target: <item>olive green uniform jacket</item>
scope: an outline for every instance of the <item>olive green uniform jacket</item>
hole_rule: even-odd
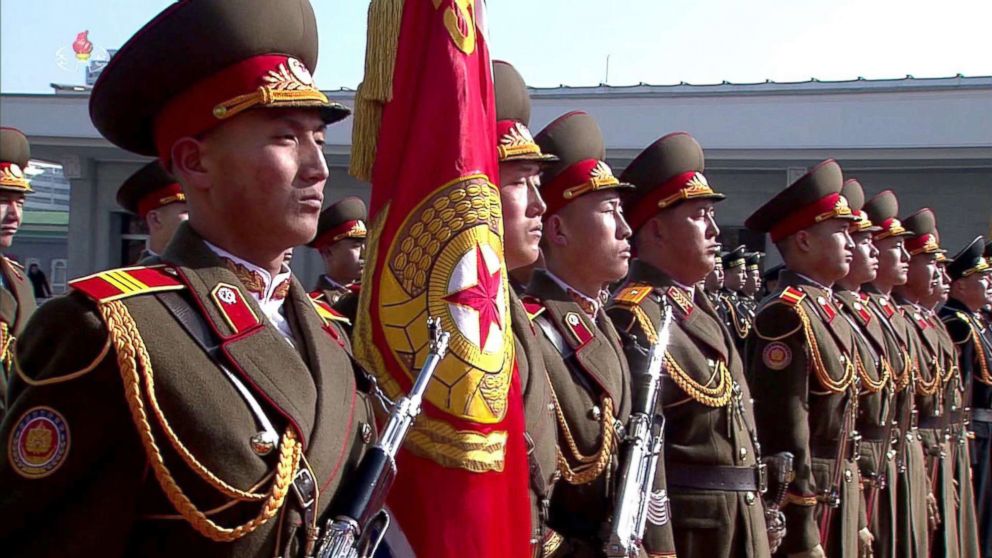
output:
[[[604,310],[600,309],[595,317],[588,316],[577,302],[543,270],[535,270],[526,293],[545,308],[533,323],[537,326],[541,350],[550,381],[558,431],[559,471],[561,478],[557,483],[551,498],[549,525],[565,539],[558,550],[560,556],[602,556],[604,526],[612,515],[615,493],[617,461],[622,430],[630,415],[630,374],[619,338]]]
[[[621,336],[632,374],[642,374],[647,370],[649,352],[661,327],[664,306],[672,307],[671,338],[666,350],[664,376],[656,413],[665,417],[664,461],[658,467],[652,497],[653,508],[665,506],[664,497],[670,499],[670,511],[665,509],[661,518],[649,513],[644,543],[649,555],[691,557],[770,557],[763,502],[757,490],[759,457],[749,389],[744,379],[743,364],[732,339],[705,295],[697,287],[692,298],[660,270],[639,260],[633,260],[627,282],[615,293],[607,311]],[[694,483],[705,473],[710,479],[720,474],[716,468],[731,468],[736,472],[748,472],[755,486],[749,489],[723,490]]]
[[[32,286],[27,278],[23,267],[8,258],[0,256],[0,271],[2,275],[4,287],[0,287],[0,420],[4,416],[7,385],[12,371],[10,367],[13,349],[16,339],[20,337],[29,319],[36,309],[36,302]]]
[[[892,426],[894,407],[894,387],[892,383],[892,362],[885,339],[884,327],[880,319],[870,308],[868,294],[837,289],[834,294],[842,311],[852,324],[861,364],[858,368],[860,387],[856,427],[861,439],[859,461],[866,507],[866,519],[874,538],[873,554],[877,558],[896,556],[894,543],[897,517],[897,493],[889,486],[897,477],[893,439],[898,437],[898,430]]]
[[[887,295],[881,293],[871,285],[866,285],[863,289],[869,296],[869,307],[879,319],[886,337],[887,350],[891,360],[893,384],[896,391],[894,416],[899,434],[896,448],[897,480],[889,485],[896,490],[897,500],[896,550],[898,556],[913,557],[929,557],[929,545],[927,511],[927,496],[930,491],[921,439],[916,424],[915,396],[918,355],[917,341],[910,324],[902,309]]]
[[[545,309],[533,299],[522,303],[517,293],[511,289],[510,296],[510,310],[512,331],[514,335],[516,362],[523,394],[530,481],[532,540],[536,556],[544,556],[547,545],[549,555],[560,541],[547,526],[550,498],[558,476],[557,467],[558,448],[554,406],[552,402],[550,381],[545,364],[537,327],[533,322]]]
[[[830,291],[785,269],[780,276],[780,290],[765,299],[756,314],[753,334],[749,341],[747,355],[752,371],[752,390],[759,438],[765,454],[787,451],[795,455],[795,480],[790,484],[785,513],[787,531],[781,550],[786,553],[806,551],[821,543],[828,556],[856,556],[861,508],[861,492],[856,456],[852,456],[853,413],[857,400],[855,358],[857,354],[851,324],[841,316]],[[844,457],[838,464],[838,454]]]
[[[132,273],[111,270],[77,283],[70,294],[47,303],[31,321],[18,345],[19,372],[10,385],[10,412],[0,427],[6,450],[0,463],[0,533],[6,556],[218,556],[245,557],[296,556],[306,539],[307,527],[333,511],[338,489],[348,485],[360,457],[375,438],[372,410],[349,354],[328,332],[328,323],[294,278],[283,309],[293,332],[293,345],[268,321],[246,289],[188,225],[182,226],[163,256],[164,265]],[[188,331],[200,330],[218,346],[212,359]],[[275,444],[260,443],[260,430],[275,433]],[[183,324],[165,304],[187,309]],[[304,503],[313,497],[311,522]]]

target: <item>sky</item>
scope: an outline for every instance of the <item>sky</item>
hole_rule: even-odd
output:
[[[532,87],[596,85],[603,82],[611,85],[693,83],[829,80],[928,77],[992,75],[992,36],[987,23],[992,20],[991,0],[791,0],[490,0],[487,7],[491,57],[512,62]],[[97,53],[116,48],[168,4],[169,0],[3,0],[0,4],[0,91],[7,93],[51,93],[50,83],[81,84],[85,80],[83,66],[75,61],[71,47],[77,33],[86,29]],[[367,0],[312,0],[319,26],[320,54],[315,78],[322,89],[354,88],[362,78]]]

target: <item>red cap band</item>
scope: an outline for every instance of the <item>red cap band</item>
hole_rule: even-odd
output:
[[[840,216],[848,216],[852,214],[845,198],[838,193],[832,193],[811,204],[805,206],[794,212],[774,226],[770,231],[770,235],[773,242],[778,242],[799,231],[812,226],[828,219]]]
[[[604,162],[597,159],[585,159],[572,164],[548,183],[542,185],[541,191],[547,205],[546,216],[554,214],[568,203],[583,194],[592,191],[619,186],[620,182],[613,174],[609,166]]]
[[[312,244],[314,248],[320,250],[344,238],[365,238],[367,235],[367,230],[364,221],[360,220],[349,220],[319,235]]]
[[[643,198],[636,202],[636,207],[630,212],[628,221],[633,231],[636,231],[661,209],[665,208],[676,202],[697,197],[711,196],[715,194],[708,184],[703,174],[697,171],[687,171],[671,178],[653,189]]]
[[[186,201],[186,197],[179,183],[174,183],[154,191],[142,197],[137,206],[137,212],[139,217],[143,218],[151,211],[167,205],[173,203]]]
[[[170,160],[172,144],[182,137],[198,135],[211,129],[227,118],[258,105],[297,104],[303,102],[328,104],[327,98],[314,85],[309,71],[299,60],[283,55],[266,54],[253,57],[228,67],[196,83],[171,100],[159,114],[155,123],[155,142],[159,157],[165,164]]]

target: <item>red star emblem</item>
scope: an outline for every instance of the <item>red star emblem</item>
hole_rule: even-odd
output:
[[[494,322],[499,329],[503,330],[502,317],[497,302],[501,281],[500,269],[490,272],[480,246],[476,245],[476,265],[477,269],[476,284],[467,287],[444,297],[445,301],[475,310],[478,315],[478,323],[480,335],[480,350],[486,346],[491,326]]]

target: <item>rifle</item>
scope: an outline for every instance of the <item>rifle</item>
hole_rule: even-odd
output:
[[[649,509],[649,503],[657,465],[664,444],[664,418],[657,420],[656,406],[660,396],[664,358],[669,341],[672,316],[671,306],[665,306],[661,325],[656,340],[649,353],[646,373],[637,378],[640,384],[628,426],[618,493],[608,539],[604,546],[605,555],[610,558],[635,558],[643,543],[643,536]]]
[[[395,457],[414,421],[421,411],[423,394],[438,365],[445,355],[450,334],[442,330],[438,318],[428,318],[429,342],[429,351],[424,363],[409,393],[394,403],[379,441],[364,456],[356,472],[356,479],[351,485],[343,507],[332,520],[328,520],[318,547],[317,558],[364,558],[372,556],[384,536],[389,524],[389,517],[384,508],[385,500],[396,474]]]
[[[821,545],[825,555],[829,555],[827,552],[831,527],[832,517],[835,510],[840,507],[841,501],[839,489],[842,483],[843,471],[846,465],[848,444],[850,441],[855,449],[860,445],[860,436],[854,428],[860,382],[856,375],[848,391],[848,400],[846,404],[843,419],[844,423],[839,440],[830,487],[826,488],[823,492],[823,512],[821,516],[819,527],[819,536]]]
[[[767,494],[771,497],[765,499],[766,504],[765,515],[770,545],[772,540],[777,540],[779,545],[786,534],[786,522],[784,514],[781,509],[785,502],[788,486],[794,478],[794,455],[790,452],[779,452],[763,459],[768,471],[769,485]],[[777,547],[770,550],[774,553]]]

